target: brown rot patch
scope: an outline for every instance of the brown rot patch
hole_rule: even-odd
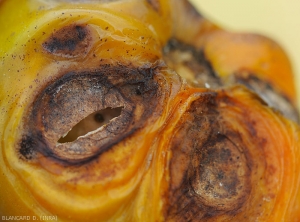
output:
[[[63,28],[55,32],[42,44],[44,49],[48,52],[54,55],[65,57],[78,57],[83,55],[87,53],[91,45],[91,35],[90,31],[87,26],[79,25],[71,25]]]
[[[192,169],[189,173],[194,180],[191,181],[192,189],[197,195],[201,196],[205,205],[213,207],[219,210],[231,210],[244,201],[244,197],[249,189],[248,184],[249,170],[247,167],[246,160],[244,156],[230,139],[229,139],[224,135],[218,134],[210,138],[200,147],[195,147],[196,151],[192,162]]]
[[[73,71],[66,73],[48,85],[39,93],[32,106],[29,117],[26,121],[26,133],[24,137],[28,140],[22,140],[20,147],[20,151],[25,157],[30,156],[33,151],[38,152],[45,156],[54,158],[70,164],[77,164],[98,156],[136,131],[145,125],[148,119],[153,115],[154,111],[157,113],[162,107],[157,105],[164,97],[160,87],[164,84],[162,80],[158,84],[157,73],[159,68],[124,66],[103,65],[95,70],[77,71]]]
[[[298,112],[297,108],[293,106],[291,101],[283,94],[277,90],[269,83],[258,78],[256,75],[243,72],[241,73],[237,73],[235,76],[235,80],[236,82],[244,85],[251,90],[252,90],[256,93],[271,107],[279,111],[286,117],[294,121],[299,123],[300,121]]]
[[[227,126],[218,110],[217,93],[207,92],[192,103],[178,124],[178,130],[173,138],[171,145],[172,158],[170,164],[170,179],[167,202],[165,206],[165,216],[167,220],[182,221],[198,221],[203,220],[207,221],[214,220],[215,217],[228,214],[232,215],[238,213],[246,202],[251,192],[251,173],[249,160],[244,146],[239,133]]]
[[[173,69],[191,85],[197,87],[213,88],[217,88],[221,86],[221,81],[214,70],[210,63],[205,57],[203,50],[196,49],[194,46],[186,44],[182,42],[175,39],[170,39],[168,43],[165,45],[163,50],[164,54],[164,58],[169,67]]]

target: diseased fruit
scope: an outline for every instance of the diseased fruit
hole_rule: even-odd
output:
[[[116,0],[112,1],[30,0],[25,1],[3,0],[0,4],[0,80],[0,114],[1,144],[0,167],[0,216],[55,216],[60,221],[287,221],[298,221],[300,217],[299,163],[300,153],[299,115],[296,106],[295,88],[290,63],[283,50],[273,41],[265,37],[252,34],[231,33],[206,20],[186,0]]]

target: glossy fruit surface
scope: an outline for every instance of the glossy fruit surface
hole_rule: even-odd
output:
[[[299,116],[295,106],[296,100],[290,63],[283,50],[273,41],[263,36],[229,32],[206,20],[187,1],[131,0],[100,1],[40,0],[5,0],[0,2],[0,26],[2,31],[0,37],[0,120],[1,144],[0,167],[0,212],[6,216],[56,216],[61,221],[290,221],[300,218],[299,163]]]

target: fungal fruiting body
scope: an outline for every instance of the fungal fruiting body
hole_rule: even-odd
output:
[[[80,1],[58,0],[51,1],[37,0],[2,0],[0,4],[0,80],[0,115],[1,143],[0,166],[0,213],[5,216],[54,216],[60,221],[289,221],[296,221],[300,218],[299,163],[299,115],[296,109],[296,96],[291,66],[285,53],[274,41],[260,35],[229,32],[207,20],[186,0],[150,0]]]

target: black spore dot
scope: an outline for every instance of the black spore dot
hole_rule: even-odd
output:
[[[140,90],[141,89],[136,89],[136,95],[141,95],[142,94]]]
[[[102,114],[100,113],[96,113],[94,117],[95,121],[100,123],[104,122],[105,119],[104,118]]]

